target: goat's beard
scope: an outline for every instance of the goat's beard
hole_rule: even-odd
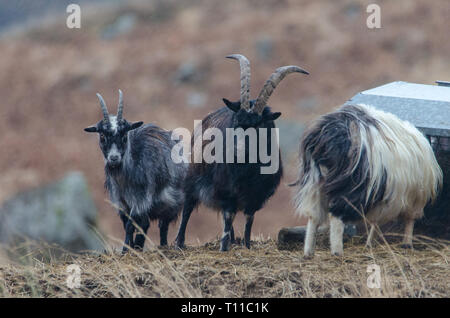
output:
[[[119,172],[122,166],[122,162],[113,163],[107,162],[105,166],[105,169],[110,172],[112,173],[116,173]]]

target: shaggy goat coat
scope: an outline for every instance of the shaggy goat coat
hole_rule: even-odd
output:
[[[193,201],[195,206],[201,202],[207,206],[215,210],[222,210],[235,212],[242,211],[247,214],[252,213],[262,208],[267,201],[275,192],[280,182],[282,175],[282,165],[278,145],[271,145],[271,129],[276,127],[273,121],[266,121],[259,125],[258,128],[264,128],[269,130],[266,137],[266,141],[268,152],[277,151],[279,158],[279,169],[273,174],[260,174],[261,167],[270,165],[270,163],[262,164],[259,159],[256,163],[248,163],[249,141],[245,141],[246,160],[245,164],[240,163],[228,164],[230,163],[194,164],[190,165],[186,178],[185,185],[186,197]],[[234,113],[225,106],[207,116],[203,121],[203,126],[209,128],[218,128],[225,137],[223,144],[224,148],[223,153],[226,152],[225,146],[227,142],[226,129],[235,125],[234,120]],[[234,150],[235,162],[237,162],[236,154],[238,145],[234,143]],[[270,107],[265,107],[263,114],[270,113]],[[192,137],[192,146],[194,143],[194,139],[202,137],[198,134]],[[210,141],[204,140],[203,147]],[[258,131],[258,141],[260,139]]]
[[[171,140],[171,133],[151,124],[147,124],[128,133],[129,140],[122,167],[117,169],[110,169],[105,166],[106,176],[105,187],[108,191],[112,202],[122,210],[130,212],[137,216],[147,215],[150,220],[163,219],[169,222],[175,221],[183,205],[184,197],[182,187],[187,168],[187,164],[177,164],[172,161],[170,154],[172,148],[176,142]]]
[[[382,223],[395,219],[400,216],[407,220],[414,220],[423,216],[423,209],[427,202],[434,199],[442,182],[442,173],[428,140],[411,123],[401,120],[392,114],[381,111],[366,105],[344,105],[336,111],[321,117],[304,133],[300,146],[300,155],[299,178],[295,185],[299,188],[295,197],[296,214],[307,217],[316,224],[320,224],[327,220],[328,213],[344,222],[350,222],[360,220],[363,214],[372,223]]]
[[[185,204],[176,241],[176,245],[180,248],[184,246],[186,226],[193,209],[201,202],[214,209],[222,211],[224,227],[221,243],[220,250],[227,251],[234,240],[233,222],[235,214],[239,211],[243,211],[246,217],[244,237],[244,244],[250,249],[250,236],[255,212],[262,208],[278,187],[282,174],[282,167],[281,160],[277,160],[280,156],[277,133],[271,134],[275,126],[274,121],[282,114],[278,112],[272,113],[267,104],[269,98],[281,80],[291,73],[297,73],[310,74],[308,72],[295,65],[280,67],[271,75],[260,92],[256,100],[250,100],[250,63],[244,55],[234,54],[226,57],[239,61],[241,73],[241,93],[239,102],[233,102],[223,99],[226,106],[208,115],[203,121],[203,127],[219,131],[221,136],[225,136],[224,153],[235,159],[231,162],[214,162],[210,163],[203,161],[197,164],[191,164],[187,173],[185,184]],[[237,140],[236,136],[227,136],[227,129],[249,131],[248,139]],[[272,168],[272,159],[268,165],[261,152],[265,148],[271,154],[275,154],[274,159],[275,166],[268,171],[262,168]],[[192,139],[193,146],[202,133],[196,130]],[[239,161],[240,154],[244,154],[245,160]],[[231,149],[228,142],[236,141]],[[277,138],[272,142],[272,135]],[[242,151],[245,145],[245,153]],[[250,145],[253,150],[249,151]]]

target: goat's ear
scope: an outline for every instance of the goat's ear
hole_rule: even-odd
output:
[[[272,113],[265,115],[263,120],[266,121],[271,120],[273,121],[280,117],[282,113],[280,112],[274,112],[276,113]]]
[[[143,122],[141,121],[133,123],[132,122],[130,129],[128,130],[134,130],[134,129],[138,128],[143,125]]]
[[[92,133],[90,132],[98,132],[98,130],[96,126],[92,126],[90,127],[84,128],[84,131]]]
[[[240,107],[240,102],[232,102],[224,98],[223,97],[223,102],[224,102],[226,106],[234,112],[235,112],[239,111]]]

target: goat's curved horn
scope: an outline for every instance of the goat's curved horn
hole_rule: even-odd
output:
[[[105,102],[102,96],[98,93],[96,94],[99,100],[100,104],[103,114],[104,120],[109,123],[109,113]]]
[[[118,104],[117,121],[120,122],[118,121],[122,120],[123,108],[123,94],[121,90],[119,88],[119,100]]]
[[[277,69],[269,78],[264,85],[256,100],[255,105],[252,110],[260,115],[263,111],[264,107],[266,106],[267,102],[274,90],[283,78],[287,75],[294,72],[302,73],[307,75],[310,73],[305,70],[297,66],[284,66]]]
[[[226,57],[232,59],[239,61],[240,65],[240,79],[241,83],[240,96],[241,107],[247,111],[250,109],[250,63],[248,59],[244,56],[239,54],[233,54]]]

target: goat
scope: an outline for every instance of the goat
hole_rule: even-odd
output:
[[[300,146],[299,178],[293,185],[297,187],[295,197],[296,213],[308,218],[307,230],[304,248],[304,257],[312,257],[314,253],[316,231],[319,225],[326,221],[329,213],[331,254],[339,256],[343,254],[342,236],[345,222],[355,222],[365,218],[371,226],[367,241],[370,245],[376,224],[381,224],[401,217],[405,220],[404,248],[412,247],[413,228],[415,220],[423,216],[423,210],[428,201],[435,199],[442,182],[442,172],[437,162],[430,144],[424,136],[410,123],[402,120],[392,114],[381,111],[367,105],[344,105],[336,111],[324,115],[314,122],[303,134]]]
[[[151,124],[143,125],[143,121],[130,123],[122,117],[123,109],[123,94],[119,89],[119,100],[117,116],[109,115],[105,101],[101,95],[97,94],[104,117],[96,125],[83,129],[87,132],[94,132],[99,134],[99,144],[104,157],[105,165],[105,186],[114,205],[118,207],[118,212],[125,230],[125,239],[123,253],[128,250],[127,246],[137,249],[143,249],[145,241],[145,236],[152,220],[159,220],[160,242],[162,246],[167,245],[167,236],[169,224],[177,219],[183,205],[184,197],[182,187],[184,178],[187,168],[187,164],[175,164],[171,159],[171,150],[175,143],[171,138],[171,132]],[[134,240],[135,224],[142,228],[142,233],[138,232]]]
[[[215,129],[221,132],[224,140],[223,145],[228,144],[227,140],[233,142],[233,147],[224,151],[231,151],[231,156],[236,159],[238,148],[245,147],[245,162],[221,163],[217,162],[207,163],[203,160],[199,163],[190,163],[185,182],[185,194],[186,198],[176,242],[176,247],[180,248],[184,247],[186,227],[193,209],[202,203],[215,210],[222,211],[223,223],[223,233],[220,245],[220,251],[227,251],[234,240],[234,230],[232,224],[237,211],[243,211],[246,218],[244,241],[246,247],[250,249],[250,236],[255,212],[261,209],[269,198],[274,194],[280,182],[282,175],[282,167],[281,160],[273,173],[261,174],[261,168],[268,166],[258,157],[254,162],[250,162],[249,146],[252,140],[247,141],[244,136],[234,145],[236,135],[228,137],[227,130],[244,130],[247,134],[251,129],[255,130],[255,147],[265,143],[269,152],[276,151],[278,160],[280,154],[277,140],[273,141],[270,135],[262,135],[262,130],[275,129],[274,121],[282,114],[278,112],[273,113],[270,107],[266,105],[267,101],[280,81],[288,74],[294,72],[308,74],[308,72],[296,66],[286,66],[277,69],[266,82],[257,99],[250,101],[250,64],[247,58],[242,55],[236,54],[226,57],[239,61],[241,74],[241,87],[240,100],[235,103],[223,98],[226,107],[221,108],[205,117],[202,124],[205,129]],[[195,146],[197,138],[202,138],[202,134],[195,129],[190,143]]]

